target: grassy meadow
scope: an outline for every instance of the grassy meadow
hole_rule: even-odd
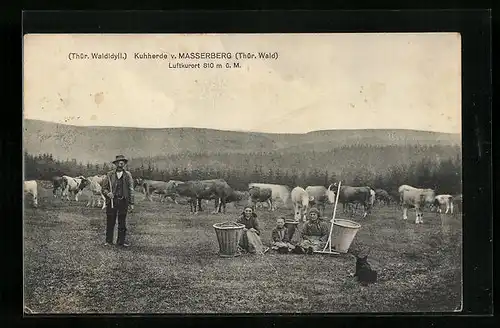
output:
[[[459,310],[461,306],[462,228],[462,216],[424,214],[424,224],[414,225],[414,211],[409,211],[409,220],[403,222],[401,210],[394,207],[375,207],[368,218],[353,217],[362,226],[354,240],[350,252],[366,247],[371,249],[369,261],[378,272],[378,282],[365,287],[359,284],[352,275],[355,269],[355,258],[351,253],[338,256],[320,255],[286,255],[269,252],[263,255],[245,255],[235,258],[221,258],[213,224],[236,219],[242,208],[228,205],[226,214],[211,214],[213,202],[199,215],[190,214],[188,205],[147,201],[142,194],[136,193],[136,210],[128,216],[128,238],[131,248],[105,247],[105,213],[99,208],[86,207],[88,194],[84,193],[78,203],[53,199],[49,182],[39,181],[39,207],[32,209],[30,196],[25,196],[24,231],[24,291],[25,305],[35,313],[247,313],[372,312],[426,312]],[[293,213],[290,206],[271,213],[266,209],[256,210],[263,230],[262,239],[269,245],[276,215]],[[337,218],[346,217],[338,209]],[[331,217],[332,209],[330,205],[326,214]]]

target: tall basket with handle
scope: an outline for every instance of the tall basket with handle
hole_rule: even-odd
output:
[[[340,219],[335,220],[337,206],[340,192],[341,183],[339,180],[334,208],[329,234],[329,238],[322,251],[315,251],[315,253],[324,254],[338,255],[341,253],[346,253],[349,248],[351,243],[355,236],[358,230],[361,226],[357,223],[353,221]],[[332,250],[332,246],[336,250]]]

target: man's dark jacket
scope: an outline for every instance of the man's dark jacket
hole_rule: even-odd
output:
[[[134,203],[134,184],[132,176],[129,171],[123,170],[123,176],[122,174],[123,184],[123,196],[127,201],[128,204],[133,205]],[[116,170],[112,170],[107,173],[105,179],[102,184],[102,192],[106,197],[107,201],[110,199],[105,195],[111,191],[114,194],[116,194],[117,182]],[[111,181],[112,190],[110,190],[110,183]]]

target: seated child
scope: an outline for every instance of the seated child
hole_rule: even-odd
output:
[[[277,224],[276,228],[272,232],[272,249],[276,250],[280,253],[287,253],[295,248],[289,241],[288,230],[285,226],[285,220],[283,217],[279,217],[276,222]]]

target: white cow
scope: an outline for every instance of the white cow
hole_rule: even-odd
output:
[[[28,194],[32,195],[33,203],[33,207],[37,207],[38,206],[37,195],[37,184],[36,180],[27,180],[29,181],[24,181],[24,193],[28,193]]]
[[[301,221],[305,223],[309,204],[309,196],[307,192],[302,188],[297,186],[291,192],[291,197],[294,208],[295,217],[294,215],[295,221],[303,220]]]
[[[78,197],[82,192],[83,189],[90,184],[89,180],[82,176],[75,178],[64,175],[63,177],[65,188],[63,191],[62,198],[66,197],[66,200],[70,201],[69,194],[70,193],[75,196],[74,197],[74,201],[78,201]]]
[[[274,184],[260,183],[249,183],[248,188],[248,190],[252,188],[253,187],[258,187],[262,189],[267,189],[265,188],[271,189],[272,193],[273,210],[277,209],[276,204],[276,200],[279,199],[284,205],[286,207],[288,202],[290,198],[290,190],[287,186]]]
[[[86,179],[90,181],[90,183],[87,187],[91,190],[91,195],[88,202],[86,206],[89,206],[94,207],[97,202],[97,206],[101,206],[101,200],[102,202],[102,206],[101,210],[106,208],[106,201],[105,197],[102,193],[102,183],[107,176],[105,175],[97,175],[90,177]]]
[[[436,207],[437,213],[442,213],[442,207],[446,207],[445,214],[447,214],[451,209],[451,214],[453,214],[453,196],[447,194],[436,195],[433,206]]]
[[[403,219],[407,221],[407,212],[408,208],[415,208],[416,212],[416,217],[415,224],[423,223],[422,218],[423,214],[420,210],[427,205],[432,205],[435,199],[435,191],[431,189],[427,189],[417,188],[407,185],[401,185],[398,189],[400,196],[400,202],[403,208]]]

